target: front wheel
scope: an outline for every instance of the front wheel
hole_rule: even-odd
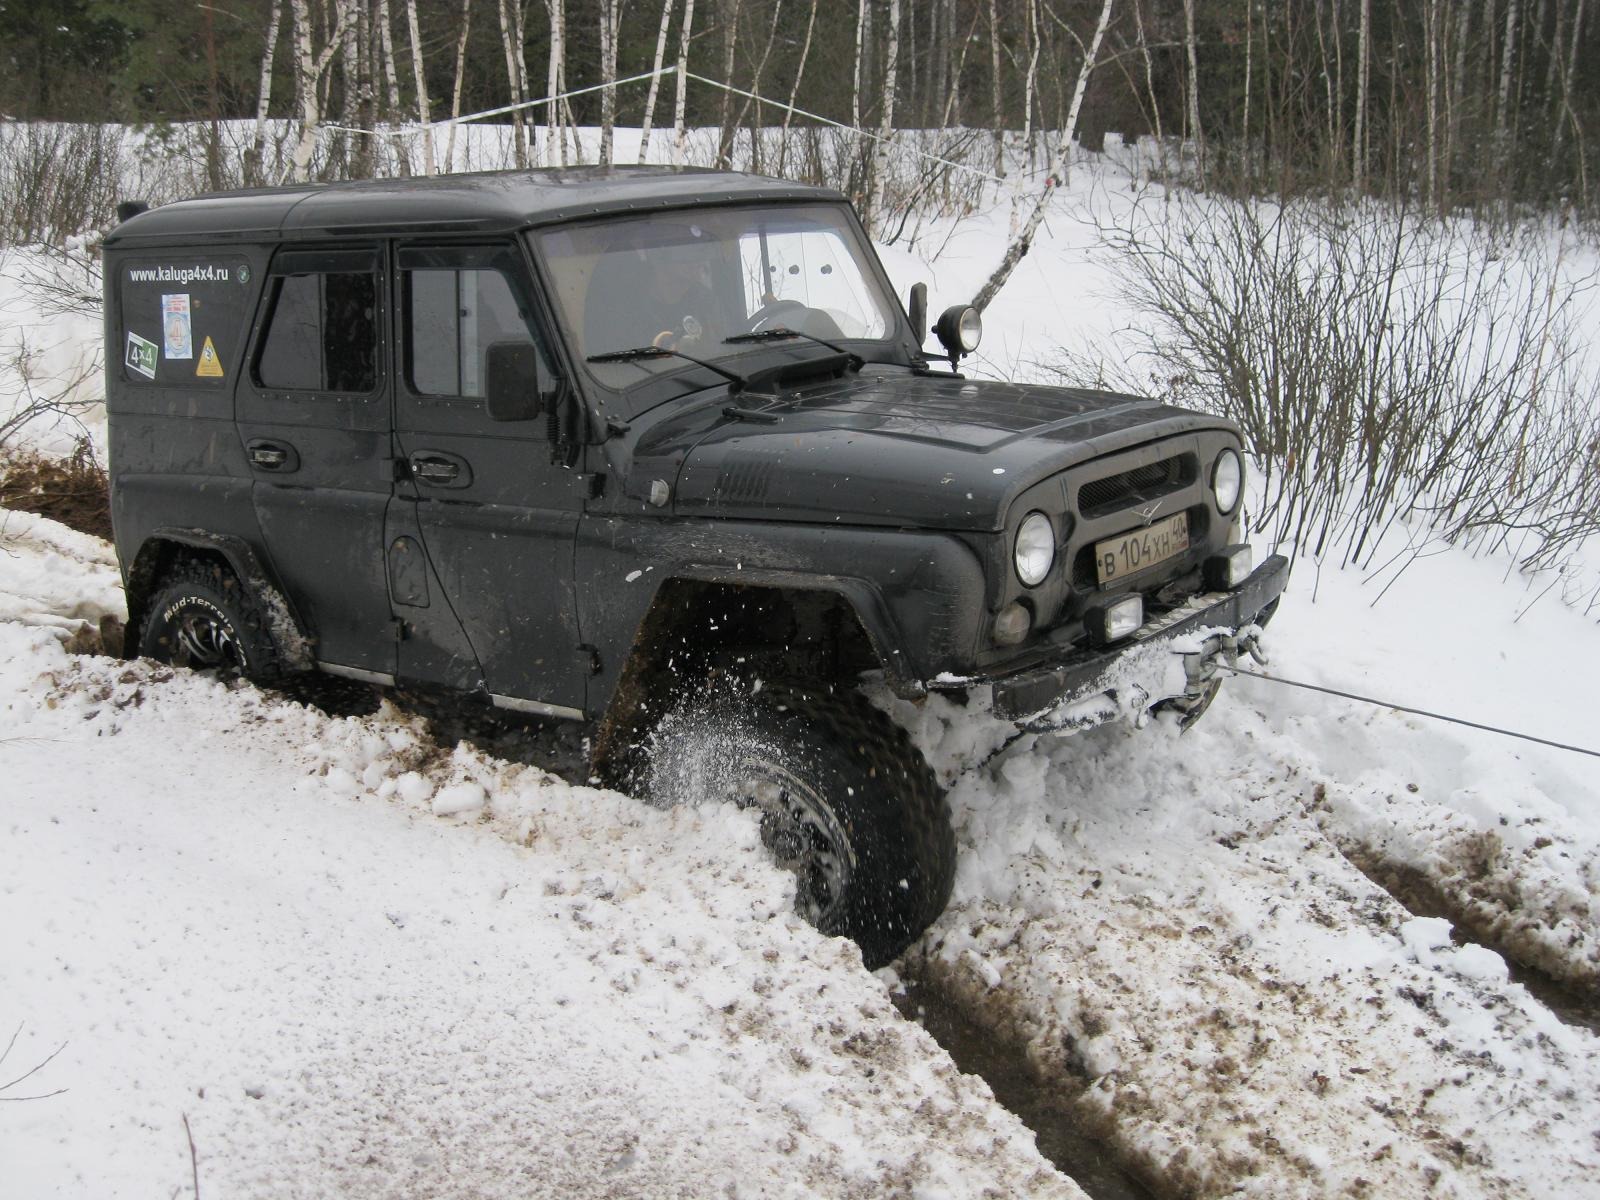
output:
[[[775,863],[796,876],[796,911],[824,933],[849,937],[860,946],[865,963],[874,969],[893,960],[943,912],[954,876],[955,846],[945,799],[930,768],[902,730],[859,695],[816,683],[743,684],[681,706],[658,726],[649,744],[648,793],[658,804],[727,799],[759,812],[762,843]]]

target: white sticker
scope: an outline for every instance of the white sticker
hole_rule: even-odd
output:
[[[162,312],[164,343],[164,355],[167,359],[188,360],[193,358],[193,344],[189,293],[162,295]]]
[[[158,349],[157,345],[130,331],[127,336],[127,343],[125,361],[127,368],[151,380],[155,380]]]

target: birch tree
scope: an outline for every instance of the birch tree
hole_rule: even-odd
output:
[[[686,160],[686,95],[688,79],[688,56],[692,34],[695,0],[686,0],[679,41],[674,118],[675,150],[675,161],[682,166]]]
[[[659,93],[665,53],[670,27],[671,18],[675,5],[675,0],[664,0],[653,60],[652,71],[641,127],[638,163],[642,164],[646,162],[655,109]]]
[[[616,105],[616,89],[619,21],[621,0],[600,0],[600,30],[601,130],[598,163],[603,166],[612,162]]]
[[[566,90],[565,43],[566,28],[564,0],[545,0],[550,33],[547,78],[547,124],[545,158],[547,165],[568,165],[568,148],[562,106],[555,98]]]
[[[520,7],[516,0],[499,0],[498,11],[511,104],[522,105],[527,101],[526,70],[523,48],[523,31]],[[517,108],[511,113],[515,164],[520,168],[528,167],[527,144],[524,134],[525,109]]]
[[[1357,87],[1353,147],[1352,177],[1354,190],[1358,196],[1364,190],[1367,152],[1366,133],[1366,118],[1370,73],[1370,0],[1361,0],[1357,54]]]
[[[885,40],[886,54],[882,85],[878,139],[875,149],[870,194],[872,198],[864,222],[870,230],[874,214],[881,211],[887,200],[890,186],[889,173],[889,159],[898,76],[900,41],[900,0],[889,0],[889,11]]]
[[[392,126],[399,121],[401,111],[397,69],[393,47],[392,22],[389,0],[378,0],[378,16],[381,53],[385,77],[387,104],[387,120]],[[410,155],[402,132],[397,128],[392,128],[391,141],[401,176],[411,175]]]
[[[271,3],[258,88],[258,96],[253,141],[245,161],[245,175],[247,183],[258,186],[266,181],[264,163],[266,124],[270,106],[274,58],[279,35],[283,5],[281,0],[275,0]]]
[[[340,48],[344,23],[349,17],[342,17],[340,26],[326,40],[320,52],[313,52],[313,26],[308,0],[289,0],[294,38],[294,69],[296,89],[296,104],[302,126],[291,160],[292,177],[300,182],[310,180],[311,166],[320,136],[323,114],[320,86]]]
[[[408,26],[416,92],[416,100],[422,136],[424,161],[424,174],[430,176],[436,173],[430,106],[424,70],[417,7],[417,0],[406,0]]]
[[[451,120],[444,157],[443,169],[447,172],[454,170],[454,149],[460,114],[468,36],[470,28],[471,0],[462,0],[459,31],[456,50],[451,110]]]
[[[1028,252],[1056,188],[1065,181],[1070,162],[1070,155],[1082,102],[1113,9],[1113,0],[1104,0],[1094,33],[1080,69],[1065,123],[1056,146],[1050,171],[1029,218],[1018,235],[1011,241],[999,265],[972,301],[973,306],[982,312],[1007,281],[1017,265]]]

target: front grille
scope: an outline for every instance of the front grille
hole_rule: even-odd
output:
[[[1165,496],[1193,482],[1195,470],[1194,455],[1181,454],[1086,483],[1079,488],[1077,500],[1078,511],[1087,518],[1109,514],[1143,501]]]

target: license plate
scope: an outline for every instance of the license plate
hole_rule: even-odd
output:
[[[1136,573],[1181,553],[1189,548],[1187,513],[1178,513],[1148,527],[1098,542],[1095,547],[1095,558],[1099,583],[1103,585]]]

